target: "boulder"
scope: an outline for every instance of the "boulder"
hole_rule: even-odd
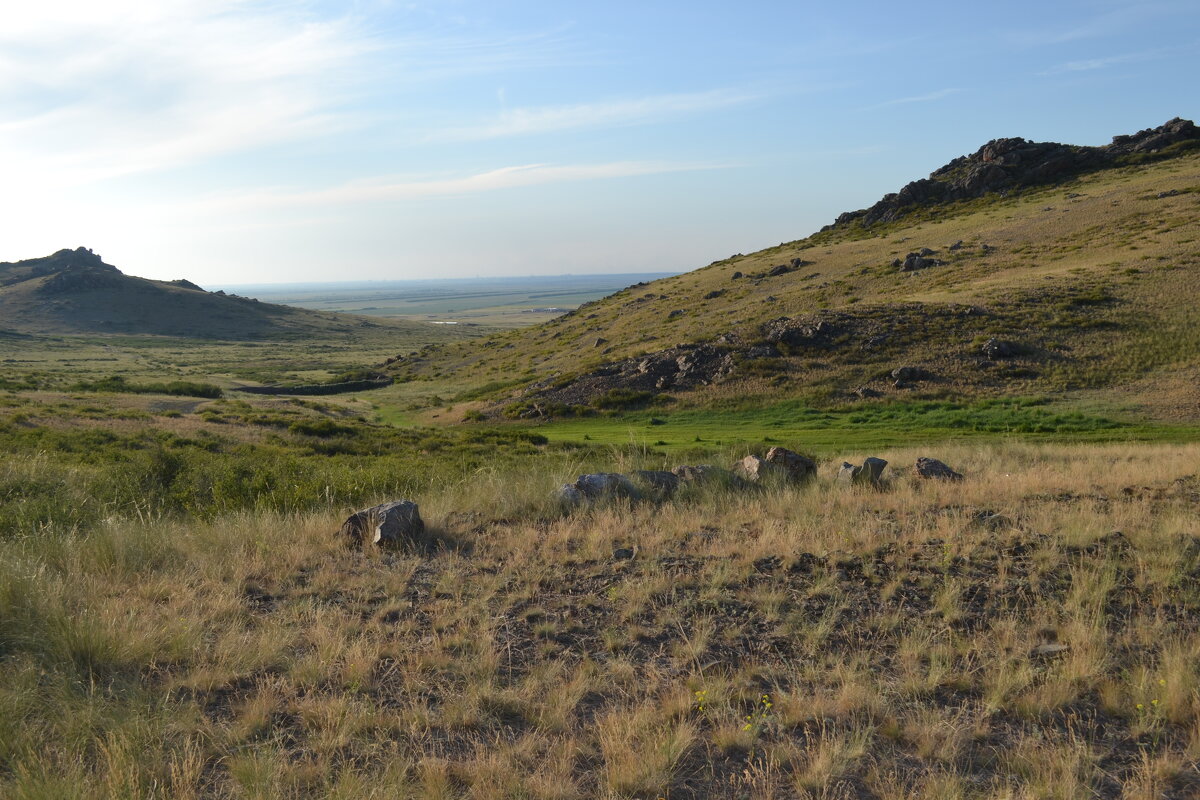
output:
[[[921,252],[916,252],[908,253],[904,260],[899,264],[899,268],[903,271],[909,272],[943,265],[942,261],[934,258],[930,258],[925,255],[926,252],[933,253],[928,248],[924,248]],[[895,264],[898,259],[892,263]]]
[[[632,473],[631,478],[637,486],[651,494],[656,494],[662,497],[671,496],[677,489],[681,480],[670,471],[654,470],[639,470]]]
[[[837,482],[845,484],[852,484],[857,482],[857,478],[863,467],[854,465],[849,462],[843,462],[836,478]]]
[[[339,532],[349,545],[361,547],[369,541],[380,548],[391,549],[418,542],[424,534],[425,528],[416,503],[406,500],[385,503],[359,511],[349,517],[343,524]]]
[[[555,493],[555,497],[563,504],[569,506],[581,505],[586,499],[582,492],[573,484],[564,484]]]
[[[728,470],[711,465],[683,465],[673,468],[672,473],[683,483],[689,483],[698,484],[714,482],[730,484],[737,484],[741,482],[739,478]]]
[[[848,462],[844,462],[838,473],[837,482],[850,485],[864,485],[879,486],[882,482],[882,472],[888,461],[873,457],[868,457],[862,466],[854,465]]]
[[[1014,357],[1018,354],[1020,349],[1018,345],[1012,342],[994,338],[990,338],[982,345],[981,349],[984,355],[989,359],[1001,359]]]
[[[743,478],[753,483],[759,483],[773,479],[783,479],[787,473],[783,467],[758,456],[752,454],[745,457],[734,466],[733,472]]]
[[[891,377],[899,382],[907,382],[920,380],[925,377],[925,372],[921,368],[909,366],[902,366],[895,369],[891,372]]]
[[[942,480],[956,482],[964,480],[964,476],[937,459],[922,457],[917,459],[914,469],[915,474],[920,478]]]
[[[641,492],[627,476],[616,473],[593,473],[579,476],[575,482],[563,485],[554,493],[558,500],[565,505],[572,506],[603,499],[621,497],[636,499],[641,498]]]
[[[609,496],[637,498],[640,494],[636,487],[626,476],[616,473],[596,473],[581,475],[573,485],[586,499],[597,499]]]
[[[787,475],[789,480],[796,483],[807,481],[816,476],[816,463],[811,459],[782,447],[772,447],[765,456],[765,460],[782,468]]]

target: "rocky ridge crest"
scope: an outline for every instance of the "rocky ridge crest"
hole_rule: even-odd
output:
[[[1111,144],[1099,147],[1061,144],[1052,142],[1032,142],[1022,138],[1003,138],[990,141],[973,154],[959,157],[922,179],[911,182],[895,193],[889,193],[869,208],[842,213],[826,230],[859,222],[865,226],[898,220],[913,208],[980,197],[993,192],[1001,193],[1025,187],[1049,183],[1083,172],[1119,164],[1122,157],[1160,152],[1165,148],[1184,142],[1200,143],[1200,129],[1191,121],[1177,117],[1156,128],[1142,130],[1135,134],[1115,136]]]

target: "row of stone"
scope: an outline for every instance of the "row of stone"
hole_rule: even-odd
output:
[[[742,489],[766,482],[801,484],[816,477],[817,465],[813,460],[785,448],[773,447],[763,456],[747,455],[729,470],[711,465],[680,465],[669,471],[638,470],[628,475],[617,473],[595,473],[580,475],[576,481],[564,485],[557,490],[556,497],[565,504],[574,505],[606,498],[620,497],[633,499],[670,497],[684,485],[704,483]],[[888,461],[870,456],[861,466],[843,462],[837,477],[838,483],[881,487],[884,483],[883,471]],[[921,479],[962,481],[962,475],[937,459],[924,457],[918,459],[914,467],[914,474]]]
[[[616,473],[592,473],[579,476],[577,480],[561,487],[555,495],[562,503],[572,506],[609,498],[647,499],[667,499],[687,484],[707,484],[743,489],[767,481],[800,484],[815,478],[817,466],[813,460],[785,448],[773,447],[763,457],[748,454],[730,470],[710,465],[682,465],[670,470],[640,470],[627,475]],[[419,540],[426,530],[417,505],[408,499],[386,503],[356,512],[344,522],[338,534],[349,545],[360,546],[370,543],[382,548],[392,548]],[[879,487],[884,484],[883,471],[888,462],[871,456],[861,466],[844,462],[837,476],[838,483]],[[962,475],[935,458],[919,458],[913,470],[919,478],[955,481],[964,480]]]

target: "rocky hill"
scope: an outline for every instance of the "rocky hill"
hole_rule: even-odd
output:
[[[268,303],[223,292],[208,292],[189,280],[155,281],[126,275],[88,248],[62,249],[49,256],[0,264],[0,318],[8,332],[26,334],[79,334],[83,333],[146,334],[226,340],[294,338],[346,334],[370,328],[405,330],[420,328],[425,341],[452,338],[449,334],[419,323],[387,323],[346,315],[313,311]]]
[[[901,219],[913,206],[924,206],[982,197],[990,193],[1005,193],[1022,188],[1047,184],[1088,171],[1155,158],[1165,158],[1189,150],[1200,149],[1200,130],[1191,121],[1175,118],[1160,127],[1142,130],[1135,134],[1115,136],[1110,145],[1099,147],[1068,145],[1051,142],[1031,142],[1021,138],[1003,138],[990,141],[973,154],[956,158],[926,178],[909,183],[898,192],[886,195],[869,208],[841,214],[832,227],[858,223],[864,226]]]
[[[897,399],[1100,393],[1105,402],[1133,403],[1160,414],[1200,419],[1200,406],[1189,389],[1200,376],[1200,317],[1190,297],[1200,272],[1200,132],[1191,122],[1178,119],[1098,148],[1001,139],[989,144],[812,236],[746,255],[738,254],[692,272],[626,289],[541,326],[480,341],[435,347],[391,362],[387,368],[401,380],[437,380],[437,375],[473,375],[479,382],[472,411],[493,416],[542,418],[665,403],[679,406],[758,402],[800,397],[820,403],[886,402]]]

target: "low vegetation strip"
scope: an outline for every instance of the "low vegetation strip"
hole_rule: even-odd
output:
[[[348,381],[335,383],[289,386],[235,386],[234,390],[250,394],[271,395],[321,396],[363,391],[388,387],[393,381],[391,377],[381,379]]]
[[[134,383],[119,375],[112,376],[90,381],[80,381],[69,387],[76,391],[142,394],[162,394],[215,399],[223,396],[222,388],[213,384],[180,380],[163,382],[143,383]]]
[[[47,534],[0,540],[0,795],[19,797],[771,797],[876,798],[1195,797],[1200,783],[1200,544],[1195,527],[1198,446],[1042,446],[1011,444],[948,447],[938,452],[967,476],[956,484],[897,478],[888,490],[831,486],[832,464],[809,486],[778,486],[764,494],[701,493],[661,505],[612,503],[555,517],[539,504],[565,470],[496,469],[430,485],[417,495],[433,547],[399,552],[349,551],[333,535],[345,515],[336,507],[309,513],[233,512],[206,521],[109,519],[85,536]],[[911,464],[923,450],[881,452],[892,464]]]

